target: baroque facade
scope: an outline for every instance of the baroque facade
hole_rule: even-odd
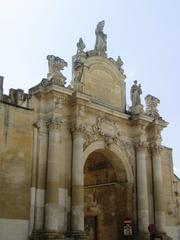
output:
[[[94,50],[85,52],[85,45],[81,37],[77,45],[77,52],[72,59],[73,71],[71,84],[66,87],[66,78],[61,72],[68,64],[62,59],[52,55],[47,56],[49,71],[47,75],[39,84],[31,88],[27,94],[21,89],[10,89],[9,95],[3,94],[3,77],[0,77],[0,200],[0,238],[4,240],[86,239],[95,240],[111,240],[124,239],[124,219],[131,221],[135,239],[149,239],[148,226],[154,223],[158,237],[162,239],[180,240],[179,226],[180,222],[179,193],[180,180],[173,174],[172,150],[162,145],[161,131],[167,126],[167,122],[160,116],[157,107],[160,102],[156,97],[149,95],[145,97],[146,107],[141,104],[141,86],[135,80],[131,90],[131,96],[132,106],[127,110],[126,103],[126,88],[125,81],[126,77],[122,68],[123,63],[120,57],[115,60],[107,57],[107,35],[103,32],[104,20],[96,26],[96,41]]]

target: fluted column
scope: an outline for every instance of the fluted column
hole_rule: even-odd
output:
[[[72,168],[72,223],[72,231],[76,232],[80,232],[84,231],[84,185],[83,164],[83,127],[78,127],[80,128],[73,129],[73,147]]]
[[[61,141],[60,129],[63,121],[56,117],[51,119],[47,122],[48,130],[49,128],[48,148],[48,152],[47,171],[46,192],[46,196],[45,217],[45,231],[48,232],[58,232],[59,230],[59,203],[58,205],[59,199],[59,176],[60,168],[59,164],[62,152]]]
[[[142,233],[148,233],[149,217],[149,213],[148,194],[147,173],[146,154],[146,143],[144,142],[139,142],[136,146],[136,153],[137,173],[137,195],[138,215],[138,224],[139,232]]]
[[[162,232],[164,232],[165,220],[164,204],[163,195],[163,185],[162,170],[161,157],[160,153],[161,149],[160,145],[156,144],[152,144],[152,154],[153,172],[153,179],[154,195],[154,199],[155,217],[155,223],[157,231]]]

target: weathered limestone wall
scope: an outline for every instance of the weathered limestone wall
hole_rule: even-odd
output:
[[[161,152],[162,165],[163,173],[163,182],[164,198],[165,202],[166,218],[166,229],[170,236],[174,239],[180,239],[180,228],[178,225],[177,227],[178,221],[178,209],[176,205],[174,190],[174,175],[173,170],[172,153],[172,149],[164,147]]]
[[[21,108],[12,106],[7,104],[0,103],[0,207],[0,235],[3,240],[11,240],[9,239],[18,240],[24,240],[28,233],[29,212],[30,198],[30,191],[31,175],[32,161],[31,163],[32,155],[32,119],[33,115],[31,110]]]
[[[173,190],[175,198],[175,203],[176,211],[175,213],[178,217],[178,224],[180,224],[180,179],[175,175],[174,174],[173,181]]]

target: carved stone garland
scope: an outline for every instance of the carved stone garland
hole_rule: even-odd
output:
[[[100,140],[105,142],[105,146],[107,147],[114,143],[115,144],[125,153],[128,159],[130,159],[131,165],[134,161],[134,151],[133,144],[125,139],[124,136],[121,135],[119,131],[118,132],[116,128],[116,134],[112,136],[108,135],[103,132],[102,125],[104,119],[103,119],[99,117],[99,118],[96,119],[96,124],[94,124],[88,128],[89,129],[84,132],[84,144],[83,148],[84,150],[92,143],[96,141],[100,141]]]

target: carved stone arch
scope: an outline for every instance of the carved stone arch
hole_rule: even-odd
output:
[[[107,240],[112,239],[116,240],[123,237],[123,222],[126,217],[133,219],[133,191],[134,187],[132,170],[126,152],[117,145],[113,143],[108,146],[103,139],[92,143],[85,149],[83,157],[84,183],[84,207],[85,225],[93,234],[93,238],[89,239],[103,239]],[[108,230],[109,235],[106,234]]]
[[[84,154],[82,167],[84,167],[86,161],[89,155],[93,152],[101,149],[106,151],[107,157],[111,158],[112,164],[116,172],[118,172],[118,169],[122,163],[126,172],[127,180],[128,183],[133,183],[134,181],[134,179],[132,169],[128,159],[126,153],[119,148],[116,144],[111,144],[110,146],[106,147],[104,141],[97,141],[92,143],[85,149]]]

